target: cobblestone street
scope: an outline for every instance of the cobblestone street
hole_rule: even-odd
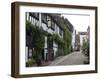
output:
[[[47,66],[50,66],[63,65],[77,65],[84,64],[84,61],[88,60],[87,59],[86,55],[85,57],[81,52],[74,52],[68,55],[64,56],[62,56],[57,58],[52,62],[50,62],[52,63]]]

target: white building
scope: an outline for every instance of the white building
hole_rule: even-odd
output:
[[[58,24],[57,21],[50,16],[50,14],[45,14],[41,13],[43,14],[39,13],[34,13],[26,12],[26,20],[29,21],[34,25],[39,26],[37,27],[42,27],[44,31],[48,31],[47,32],[51,34],[49,35],[55,34],[59,35],[59,37],[63,39],[63,29],[59,26],[59,22]],[[48,48],[49,44],[47,44],[48,38],[48,36],[45,36],[45,43],[44,50],[44,54],[42,54],[45,61],[46,60],[47,60],[51,58],[50,56],[53,56],[55,57],[56,55],[56,53],[58,49],[58,43],[57,45],[54,41],[50,43],[53,45],[51,45],[52,47],[53,54],[51,55],[50,51],[48,51],[49,46]],[[26,60],[25,58],[26,62],[31,59],[32,55],[33,50],[34,52],[34,48],[32,49],[30,49],[26,44]]]

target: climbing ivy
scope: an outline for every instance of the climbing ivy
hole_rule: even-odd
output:
[[[57,34],[53,34],[52,37],[53,35],[53,39],[55,42],[56,43],[63,46],[64,45],[64,41],[63,38],[59,38],[61,37]]]
[[[66,28],[64,32],[64,44],[65,42],[64,47],[64,53],[66,54],[70,53],[71,49],[71,43],[72,37],[71,36],[71,32]]]
[[[36,59],[34,60],[38,59],[41,55],[42,50],[44,49],[45,37],[46,36],[50,35],[49,34],[49,33],[43,30],[42,27],[36,26],[37,25],[33,25],[28,21],[26,21],[26,45],[29,47],[34,48],[34,56],[32,56]],[[56,41],[54,42],[61,46],[63,50],[65,55],[69,53],[70,53],[71,49],[71,39],[72,41],[71,32],[67,29],[66,25],[63,25],[65,29],[64,30],[63,34],[63,38],[59,38],[61,37],[57,34],[54,34],[49,37],[48,38],[49,41],[53,41],[51,40]]]
[[[34,48],[34,55],[33,56],[36,61],[38,61],[39,57],[40,58],[42,50],[44,49],[45,37],[45,36],[47,33],[43,31],[42,27],[40,27],[33,25],[28,21],[26,21],[26,39],[27,43],[26,41],[27,44],[26,45],[31,48]]]

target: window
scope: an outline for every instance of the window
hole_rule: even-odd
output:
[[[59,27],[59,33],[62,37],[63,33],[62,29],[60,29]]]
[[[32,20],[33,17],[31,15],[31,23],[33,23]]]
[[[38,19],[39,17],[39,13],[35,13],[35,15]]]
[[[32,13],[33,16],[38,19],[39,17],[39,13]]]
[[[46,25],[47,23],[47,15],[43,13],[42,12],[42,17],[41,15],[42,20]]]
[[[48,15],[47,17],[47,25],[50,29],[51,25],[51,19]]]
[[[51,25],[51,29],[55,30],[55,24],[53,20],[52,19]]]
[[[34,22],[34,26],[35,24],[35,17],[34,20],[33,19]]]
[[[28,48],[28,59],[31,59],[32,57],[32,49],[30,48]]]
[[[38,20],[35,20],[35,25],[38,26]]]
[[[31,15],[31,22],[33,25],[33,17]]]
[[[31,23],[31,16],[29,16],[29,20]]]
[[[57,25],[55,22],[55,28],[56,34],[58,32]]]

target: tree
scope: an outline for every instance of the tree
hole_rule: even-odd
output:
[[[89,42],[83,42],[82,49],[83,54],[84,54],[89,57]]]

